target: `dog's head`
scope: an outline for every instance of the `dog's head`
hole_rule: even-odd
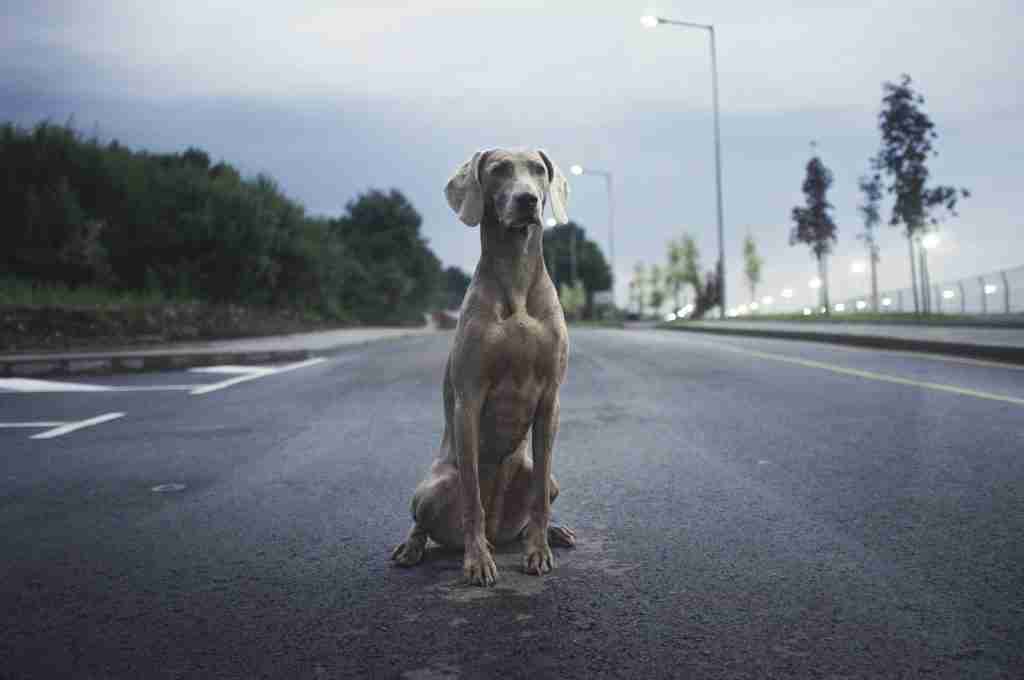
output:
[[[452,209],[467,226],[478,226],[487,214],[503,228],[527,231],[531,225],[541,225],[545,205],[549,199],[555,220],[563,224],[569,220],[566,211],[568,187],[565,177],[544,151],[511,151],[499,149],[478,152],[460,166],[445,187],[445,194]]]

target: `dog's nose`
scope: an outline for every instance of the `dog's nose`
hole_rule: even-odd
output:
[[[537,206],[538,200],[536,195],[529,193],[523,193],[515,196],[515,203],[517,208],[521,210],[532,210]]]

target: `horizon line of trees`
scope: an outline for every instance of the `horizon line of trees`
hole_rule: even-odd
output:
[[[265,173],[246,179],[226,161],[212,163],[208,153],[192,146],[180,154],[133,151],[114,140],[107,143],[82,136],[74,127],[44,121],[27,130],[8,122],[0,125],[0,202],[4,216],[0,274],[36,283],[93,286],[119,291],[146,291],[164,298],[302,309],[328,320],[369,323],[416,323],[430,307],[443,307],[466,275],[456,268],[445,270],[420,233],[422,218],[400,191],[371,189],[348,202],[338,217],[310,216]]]

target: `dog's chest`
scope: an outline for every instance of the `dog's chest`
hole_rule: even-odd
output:
[[[537,379],[544,382],[557,376],[559,364],[564,354],[564,333],[559,333],[553,322],[538,320],[524,313],[519,313],[508,317],[494,327],[486,341],[488,345],[487,353],[494,378],[509,375],[519,380]]]
[[[555,326],[541,322],[525,315],[515,315],[503,321],[486,339],[489,374],[491,383],[481,418],[481,460],[500,460],[515,449],[529,430],[540,396],[561,380],[565,358],[565,334]]]

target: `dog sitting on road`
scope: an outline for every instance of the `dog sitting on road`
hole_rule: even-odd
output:
[[[552,450],[559,423],[559,389],[567,370],[568,334],[557,292],[547,271],[542,252],[544,208],[549,201],[557,222],[567,223],[568,186],[564,176],[544,151],[479,151],[459,167],[444,189],[450,206],[467,226],[481,226],[481,257],[463,302],[443,383],[445,426],[440,453],[427,478],[417,486],[412,501],[414,524],[405,542],[394,549],[392,559],[402,566],[413,566],[422,559],[428,537],[447,547],[464,549],[463,573],[470,584],[492,586],[498,576],[492,548],[522,538],[524,546],[523,570],[539,576],[555,567],[550,545],[573,546],[576,538],[572,529],[551,525],[551,505],[560,491],[552,472]]]

